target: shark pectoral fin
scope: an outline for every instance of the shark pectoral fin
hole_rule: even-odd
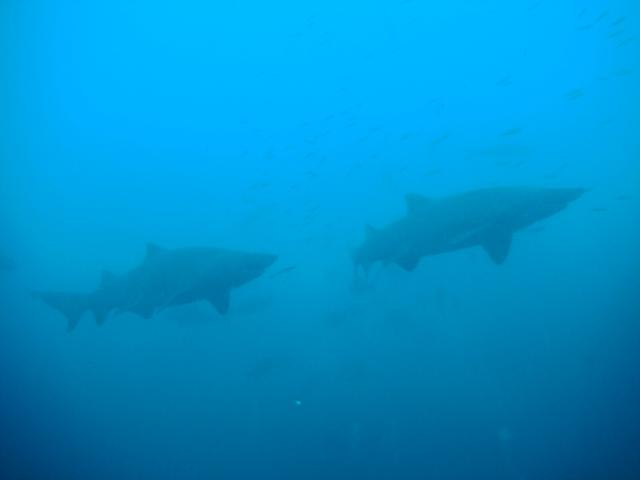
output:
[[[410,272],[414,270],[417,266],[420,260],[420,257],[413,255],[405,255],[395,259],[395,263],[405,270]]]
[[[496,230],[487,235],[483,240],[481,244],[493,262],[497,264],[502,264],[508,255],[510,248],[512,237],[512,233],[507,231]]]
[[[211,304],[221,315],[225,315],[228,311],[230,302],[230,290],[225,290],[221,292],[216,292],[208,297],[207,299]]]

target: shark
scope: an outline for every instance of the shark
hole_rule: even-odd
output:
[[[565,209],[569,204],[583,195],[588,190],[581,188],[497,187],[478,189],[442,198],[432,198],[413,193],[405,195],[406,215],[382,228],[365,227],[365,241],[352,252],[356,277],[361,268],[367,276],[371,266],[378,262],[396,264],[406,271],[414,271],[423,257],[450,252],[477,246],[482,247],[495,264],[503,264],[509,253],[514,233],[522,230]]]
[[[34,296],[64,315],[68,321],[68,331],[74,330],[85,312],[92,311],[98,325],[102,325],[112,313],[116,314],[129,312],[145,318],[150,318],[156,313],[168,308],[206,300],[223,316],[229,309],[231,291],[261,276],[278,259],[275,254],[251,253],[220,248],[199,247],[168,249],[151,242],[146,248],[146,254],[141,264],[126,273],[119,275],[103,270],[100,285],[93,292],[79,293],[54,291],[34,292]]]

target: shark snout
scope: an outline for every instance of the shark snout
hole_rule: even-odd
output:
[[[589,191],[589,189],[583,188],[571,188],[565,190],[565,198],[568,203],[573,201],[581,197],[581,196]]]
[[[254,259],[254,264],[253,268],[254,268],[261,274],[274,264],[277,260],[278,256],[274,254],[258,254]]]
[[[265,255],[265,269],[269,268],[272,265],[278,260],[278,256],[274,254],[269,254]]]

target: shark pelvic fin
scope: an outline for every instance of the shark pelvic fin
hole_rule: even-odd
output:
[[[484,239],[481,244],[493,262],[499,265],[500,264],[504,263],[509,252],[512,238],[511,232],[498,230],[496,230],[489,233]]]
[[[163,248],[152,242],[148,242],[146,248],[146,253],[145,260],[149,260],[166,251],[167,250]]]
[[[414,215],[423,213],[428,210],[434,201],[427,197],[416,194],[410,194],[405,195],[405,201],[408,215]]]
[[[209,296],[208,300],[211,304],[221,315],[225,315],[228,311],[230,303],[230,290],[226,290],[221,292],[217,292]]]

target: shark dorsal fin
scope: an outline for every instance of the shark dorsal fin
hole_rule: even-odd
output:
[[[146,253],[145,260],[147,260],[151,259],[164,252],[166,250],[165,249],[152,242],[148,242],[146,248]]]
[[[433,204],[434,200],[427,197],[416,194],[410,193],[405,196],[405,200],[407,209],[407,213],[410,215],[419,214],[423,213]]]
[[[115,274],[107,270],[103,270],[101,277],[101,286],[103,287],[107,287],[112,284],[115,280]]]
[[[365,237],[368,239],[374,236],[378,233],[378,229],[368,224],[366,225],[365,226]]]

